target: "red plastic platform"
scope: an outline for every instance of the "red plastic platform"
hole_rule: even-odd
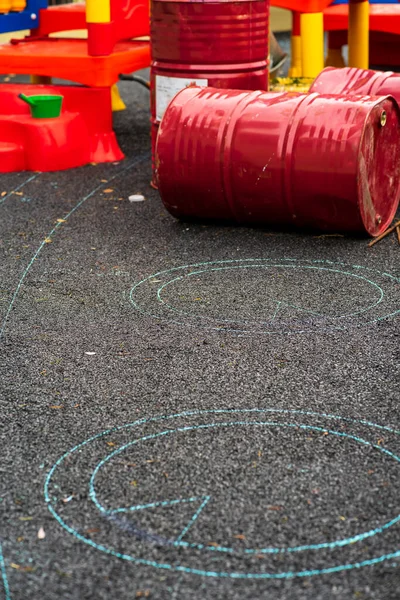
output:
[[[400,28],[400,4],[369,4],[370,17],[369,21],[370,37],[370,64],[394,66],[400,65],[400,46],[399,42]],[[329,48],[338,49],[347,44],[348,14],[348,5],[338,5],[327,8],[324,12],[324,27],[325,31],[329,32]]]
[[[52,171],[69,169],[90,163],[113,162],[124,158],[112,129],[110,88],[89,88],[77,86],[59,86],[16,84],[1,84],[0,89],[0,172],[7,172],[27,170],[38,171]],[[27,95],[50,94],[62,94],[64,98],[61,117],[52,119],[35,119],[31,117],[29,107],[17,96],[22,92]]]
[[[149,35],[150,31],[150,24],[149,13],[150,9],[148,0],[125,0],[125,2],[117,1],[111,3],[111,20],[112,38],[114,43],[122,40],[126,40]],[[87,29],[85,3],[74,3],[72,4],[63,4],[49,7],[40,11],[39,22],[38,28],[33,30],[32,34],[41,37],[62,31],[72,30]]]
[[[30,38],[26,40],[19,40],[9,44],[0,45],[0,73],[31,74],[46,76],[52,76],[94,87],[102,87],[111,86],[117,82],[121,73],[129,73],[150,66],[150,50],[148,42],[130,41],[124,41],[116,43],[112,56],[89,56],[86,40],[68,39],[46,39],[35,40]]]
[[[369,11],[370,16],[369,25],[370,30],[384,32],[394,34],[400,34],[400,4],[369,4]],[[326,31],[341,30],[348,30],[348,5],[343,4],[327,8],[324,12],[324,27]]]

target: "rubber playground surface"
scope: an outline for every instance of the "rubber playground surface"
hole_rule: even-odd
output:
[[[367,238],[178,221],[167,214],[151,186],[148,91],[127,82],[120,87],[129,110],[115,115],[115,129],[127,159],[119,164],[93,165],[67,172],[0,175],[0,424],[0,600],[157,599],[396,600],[400,589],[400,430],[399,399],[400,249],[395,235],[368,249]],[[129,201],[132,194],[143,194],[144,202]]]

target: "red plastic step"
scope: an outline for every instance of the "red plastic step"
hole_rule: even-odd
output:
[[[63,170],[94,162],[114,162],[124,158],[112,129],[111,97],[109,88],[88,88],[76,86],[57,86],[13,84],[1,84],[0,91],[0,172],[18,171],[22,170],[45,171]],[[45,119],[35,119],[31,116],[29,106],[18,97],[22,91],[27,95],[60,94],[64,97],[62,112],[59,118]]]
[[[3,172],[9,172],[25,170],[25,154],[23,146],[19,144],[8,142],[0,142],[0,170]]]

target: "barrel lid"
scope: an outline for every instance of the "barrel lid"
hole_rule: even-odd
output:
[[[400,122],[400,110],[395,100],[390,97],[378,99],[371,110],[365,123],[358,156],[358,177],[359,207],[362,220],[366,230],[371,236],[376,236],[383,232],[391,222],[396,212],[399,203],[400,187],[400,138],[399,134]]]

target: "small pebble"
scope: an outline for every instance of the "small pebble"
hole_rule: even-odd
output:
[[[145,198],[143,195],[139,194],[137,194],[129,196],[129,201],[132,202],[141,202],[145,200]]]

